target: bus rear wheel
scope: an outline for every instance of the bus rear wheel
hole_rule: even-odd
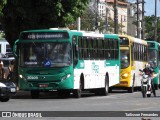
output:
[[[106,77],[105,82],[105,87],[100,89],[102,90],[100,91],[102,96],[107,96],[109,92],[109,81],[108,77]]]
[[[39,98],[39,90],[31,90],[31,97],[32,99],[36,99]]]

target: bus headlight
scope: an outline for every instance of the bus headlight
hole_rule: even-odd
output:
[[[128,73],[124,73],[122,76],[123,79],[127,78],[129,75]]]
[[[21,75],[18,76],[21,78],[23,78],[23,76]]]
[[[61,81],[63,81],[71,76],[71,74],[67,74],[69,75],[64,75],[66,76],[62,77]]]

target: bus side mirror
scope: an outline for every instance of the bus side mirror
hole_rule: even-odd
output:
[[[17,44],[19,40],[16,40],[13,47],[13,52],[16,57],[17,57]]]
[[[73,62],[75,67],[78,63],[78,45],[75,44],[74,47],[74,54],[75,52],[74,57],[74,61]]]
[[[76,58],[74,58],[74,65],[75,67],[78,63],[78,59]]]

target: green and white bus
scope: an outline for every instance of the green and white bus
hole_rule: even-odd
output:
[[[156,75],[157,76],[153,79],[154,81],[155,87],[157,90],[160,86],[160,73],[159,75],[160,69],[160,43],[159,43],[155,41],[147,41],[148,47],[148,60],[150,61],[148,61],[151,65],[153,68]]]
[[[81,97],[82,91],[93,91],[99,95],[108,95],[109,87],[119,83],[120,79],[120,50],[119,39],[118,35],[112,34],[96,34],[96,33],[72,30],[58,29],[34,30],[24,31],[20,33],[19,39],[15,43],[15,54],[18,60],[18,73],[19,77],[18,81],[20,90],[27,90],[31,91],[31,98],[38,98],[41,91],[57,91],[60,96],[68,96],[72,92],[75,98]]]

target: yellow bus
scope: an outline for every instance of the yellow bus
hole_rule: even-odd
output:
[[[139,74],[139,69],[143,69],[144,68],[146,63],[147,63],[148,53],[147,46],[147,42],[144,40],[132,37],[133,36],[124,35],[120,35],[120,42],[121,60],[121,66],[120,79],[120,83],[114,86],[113,88],[123,89],[128,90],[129,94],[130,93],[134,92],[135,88],[136,88],[140,89],[141,83],[140,81],[141,77]]]

